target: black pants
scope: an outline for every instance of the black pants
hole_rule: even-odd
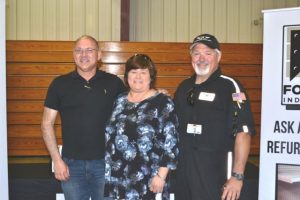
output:
[[[178,165],[178,169],[176,172],[175,200],[220,200],[222,192],[222,187],[226,180],[226,156],[219,153],[213,152],[206,152],[200,151],[196,149],[194,150],[190,149],[189,151],[180,156]]]
[[[189,155],[185,155],[186,160],[180,160],[179,164],[178,169],[173,176],[173,180],[175,196],[175,200],[221,200],[221,188],[223,184],[214,186],[210,188],[205,186],[201,177],[201,169],[204,169],[201,166],[201,161],[198,168],[196,165],[197,163],[197,159],[192,160],[190,159],[194,159]],[[245,178],[243,186],[239,200],[258,200],[258,167],[250,163],[246,163]],[[213,192],[205,191],[206,189]],[[208,180],[207,184],[210,184]],[[208,174],[210,170],[208,170]]]

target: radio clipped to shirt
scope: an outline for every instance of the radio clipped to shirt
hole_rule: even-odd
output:
[[[198,124],[189,124],[191,123],[187,124],[187,133],[192,134],[198,134],[198,135],[202,134],[202,125]]]

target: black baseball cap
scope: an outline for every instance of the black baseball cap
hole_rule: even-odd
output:
[[[218,41],[213,35],[207,34],[203,34],[199,35],[195,38],[194,38],[193,42],[190,47],[190,50],[194,48],[196,45],[201,43],[204,44],[213,49],[217,49],[220,50],[220,45]]]

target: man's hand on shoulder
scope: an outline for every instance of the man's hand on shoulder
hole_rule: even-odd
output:
[[[169,91],[163,88],[159,88],[156,90],[160,93],[170,96],[170,93],[168,92]]]

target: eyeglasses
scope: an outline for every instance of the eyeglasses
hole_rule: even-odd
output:
[[[82,48],[78,48],[74,49],[75,54],[79,55],[85,53],[91,55],[94,51],[98,51],[98,49],[92,48],[80,49]]]
[[[195,102],[195,88],[194,87],[190,89],[187,91],[187,102],[190,106],[194,106]]]

